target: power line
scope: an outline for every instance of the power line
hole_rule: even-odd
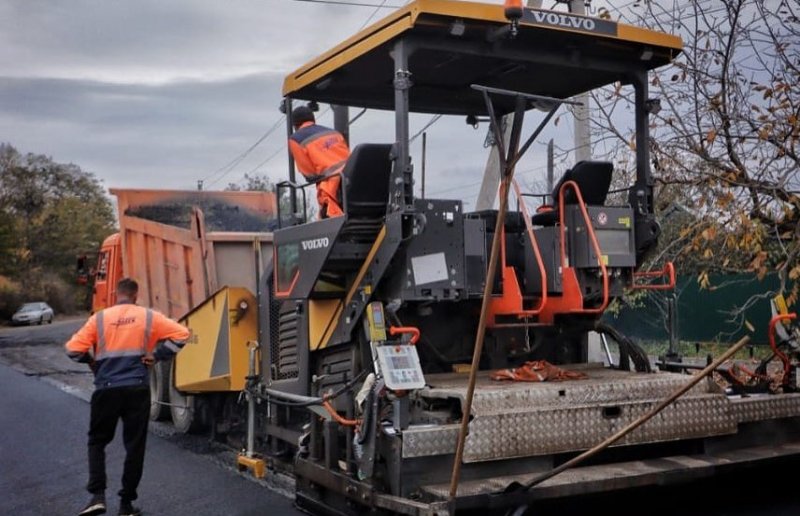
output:
[[[283,121],[283,117],[280,117],[273,126],[252,145],[247,149],[224,166],[216,170],[200,181],[201,185],[216,175],[221,174],[205,186],[212,186],[220,181],[233,171],[245,158],[280,126]],[[300,2],[355,6],[373,7],[374,11],[370,15],[361,27],[362,30],[382,8],[400,8],[400,5],[386,5],[387,0],[382,0],[380,4],[375,4],[356,2],[352,2],[341,0],[292,0]],[[244,175],[255,173],[260,168],[273,159],[283,150],[280,148]],[[329,107],[320,114],[318,118],[324,116],[331,108]],[[426,128],[436,121],[434,120],[426,126]]]
[[[244,180],[244,176],[258,172],[258,170],[269,162],[276,157],[281,154],[282,151],[286,151],[286,148],[282,146],[277,149],[265,159],[249,171],[245,173],[239,181],[240,184]],[[330,106],[321,113],[315,118],[321,118],[327,114],[331,110]]]
[[[254,167],[248,172],[245,173],[244,176],[255,173],[262,167],[277,156],[283,151],[287,151],[285,147],[282,146],[277,149],[264,160]]]
[[[420,130],[413,136],[409,140],[409,144],[411,143],[425,131],[434,124],[440,119],[442,118],[443,114],[438,114],[433,116],[429,122]]]
[[[386,2],[386,0],[382,0],[380,4],[376,6],[374,10],[364,23],[361,26],[359,30],[363,30],[365,28],[378,12],[379,10],[385,6]]]
[[[292,1],[300,2],[315,3],[326,4],[341,5],[350,6],[369,7],[373,7],[377,9],[386,8],[399,8],[403,6],[398,5],[385,5],[385,0],[380,4],[376,4],[356,2],[352,2],[341,0],[294,0]]]
[[[206,177],[202,179],[203,183],[218,174],[221,174],[207,185],[210,186],[218,182],[236,168],[246,157],[278,128],[283,124],[283,117],[280,117],[258,140],[232,160],[229,163],[213,172]]]

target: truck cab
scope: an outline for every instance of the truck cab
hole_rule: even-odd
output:
[[[116,303],[116,284],[123,276],[121,242],[119,233],[115,233],[104,239],[97,256],[97,262],[93,272],[93,282],[91,308],[91,313],[95,313]]]

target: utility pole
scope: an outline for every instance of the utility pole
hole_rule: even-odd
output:
[[[334,124],[334,129],[342,134],[345,140],[349,145],[349,109],[347,106],[335,105],[330,105],[333,112]]]
[[[476,211],[492,209],[494,205],[500,181],[500,166],[499,147],[495,141],[491,147],[478,197],[475,206]],[[503,128],[503,138],[504,148],[507,148],[513,123],[513,113],[502,117],[501,127]]]
[[[573,105],[572,110],[574,118],[574,133],[575,155],[575,162],[590,160],[591,156],[590,116],[589,105],[590,98],[587,92],[575,96],[574,100],[581,103],[581,105]],[[582,15],[586,14],[585,0],[570,0],[569,5],[569,11],[575,14]]]
[[[423,132],[422,137],[422,154],[421,173],[422,177],[421,192],[421,198],[424,199],[425,197],[426,173],[426,150],[427,136],[427,132]]]
[[[476,211],[492,209],[494,205],[500,181],[500,162],[496,142],[491,148],[475,207]],[[514,115],[505,115],[502,120],[504,147],[507,147]],[[570,11],[579,14],[585,14],[585,7],[582,0],[570,0]],[[542,0],[528,0],[526,4],[528,8],[542,9]],[[588,116],[585,116],[586,123],[585,128],[586,139],[582,141],[588,142]],[[578,126],[576,121],[576,147],[584,148],[577,143]],[[587,142],[584,147],[588,150],[589,146]],[[577,101],[586,102],[579,97]],[[588,159],[588,151],[587,157],[575,159]],[[576,106],[574,113],[578,114]],[[584,134],[584,129],[581,129],[581,134]]]
[[[554,143],[553,139],[550,139],[547,148],[547,189],[548,195],[545,201],[546,204],[555,205],[555,200],[552,195],[552,193],[554,186]]]

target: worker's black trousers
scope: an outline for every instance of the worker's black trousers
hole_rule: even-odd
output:
[[[137,489],[143,470],[150,406],[150,392],[148,386],[132,386],[96,390],[92,395],[90,427],[88,435],[89,481],[86,489],[93,494],[103,494],[106,488],[105,448],[113,440],[118,420],[122,419],[123,433],[123,440],[126,451],[122,480],[122,488],[118,495],[124,500],[131,501],[137,499]]]

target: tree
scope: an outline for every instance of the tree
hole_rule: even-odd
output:
[[[779,271],[785,289],[788,279],[800,278],[800,186],[798,142],[800,138],[800,9],[795,1],[728,0],[710,3],[702,0],[694,0],[667,5],[663,2],[642,2],[635,24],[682,35],[685,49],[672,65],[656,71],[651,77],[651,96],[660,97],[662,110],[651,117],[651,148],[658,189],[657,205],[662,210],[679,203],[693,215],[690,224],[684,220],[674,239],[663,244],[659,254],[680,261],[682,270],[696,271],[702,283],[711,271],[752,271],[761,277],[771,271]],[[594,126],[611,137],[600,142],[609,146],[609,155],[620,155],[631,145],[633,129],[619,113],[630,110],[633,92],[619,85],[593,97],[598,107]],[[624,170],[633,167],[623,159],[618,162]],[[789,298],[797,299],[797,281]]]
[[[229,183],[225,189],[229,191],[262,191],[271,192],[275,190],[275,185],[267,175],[256,174],[252,175],[246,173],[241,181],[237,183]]]
[[[237,183],[229,183],[225,189],[228,191],[255,191],[276,192],[276,184],[266,175],[255,174],[253,175],[246,173],[241,181]],[[317,207],[314,201],[308,197],[314,195],[314,187],[305,188],[306,202],[306,220],[313,220],[317,212]],[[279,200],[281,213],[285,216],[291,212],[291,195],[288,189],[282,189]],[[302,211],[303,203],[303,196],[302,191],[298,190],[296,194],[297,196],[297,205]]]
[[[92,174],[82,171],[77,165],[57,163],[47,156],[31,154],[22,155],[9,144],[0,144],[0,273],[22,287],[21,297],[47,298],[49,293],[70,296],[79,296],[75,280],[76,256],[82,252],[99,248],[104,238],[114,231],[114,216],[112,206],[101,184]],[[46,299],[54,304],[54,308],[69,309],[70,301],[65,299]]]

